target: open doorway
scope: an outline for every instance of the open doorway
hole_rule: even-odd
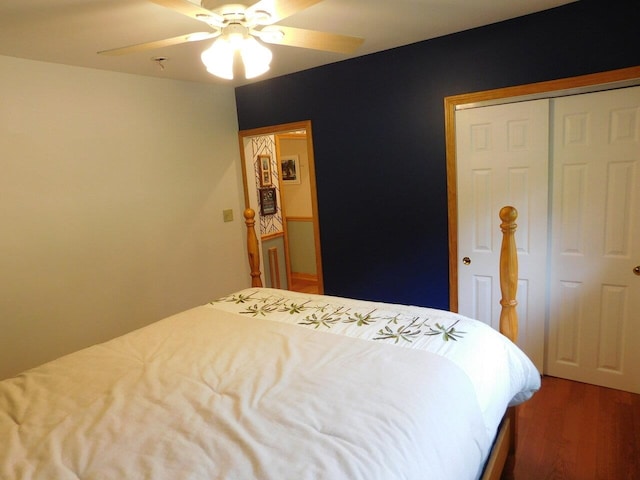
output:
[[[324,293],[323,282],[312,135],[310,120],[243,131],[239,132],[245,200],[245,205],[256,212],[257,233],[261,252],[261,267],[263,286],[312,293]]]

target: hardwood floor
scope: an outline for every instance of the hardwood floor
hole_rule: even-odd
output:
[[[289,290],[298,292],[307,293],[312,293],[316,294],[319,293],[318,283],[317,278],[308,275],[304,275],[304,276],[292,274],[290,279],[291,283]]]
[[[507,480],[640,480],[640,395],[615,390],[551,377],[543,377],[542,388],[534,397],[519,408],[517,451],[516,460],[508,464],[502,479]]]

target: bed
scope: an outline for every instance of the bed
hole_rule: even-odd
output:
[[[447,311],[261,288],[252,210],[246,212],[252,287],[227,295],[102,344],[81,350],[0,382],[0,479],[331,479],[454,479],[498,478],[507,455],[515,446],[514,406],[529,399],[540,386],[540,375],[524,353],[513,344],[517,330],[515,291],[517,268],[514,242],[515,208],[501,209],[503,223],[501,329],[510,339],[480,322]]]

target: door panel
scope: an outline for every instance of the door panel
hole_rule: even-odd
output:
[[[519,213],[516,235],[519,263],[518,313],[520,321],[520,331],[518,343],[542,372],[544,353],[545,287],[547,232],[548,162],[548,99],[463,110],[456,112],[456,137],[458,200],[458,309],[460,313],[480,320],[498,329],[500,312],[499,255],[502,238],[498,213],[501,207],[509,205],[515,206]],[[470,258],[470,265],[462,261],[464,257]]]
[[[629,88],[553,99],[553,168],[550,287],[549,341],[547,359],[547,373],[561,377],[640,393],[640,276],[634,275],[633,269],[640,262],[640,113],[640,87]]]

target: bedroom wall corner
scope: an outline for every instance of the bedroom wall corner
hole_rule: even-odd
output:
[[[237,140],[238,130],[234,90],[227,87],[115,73],[0,56],[0,89],[2,93],[0,113],[0,252],[0,379],[72,351],[114,337],[164,317],[249,285],[244,239],[242,175]],[[234,222],[223,222],[222,209],[234,209]]]

